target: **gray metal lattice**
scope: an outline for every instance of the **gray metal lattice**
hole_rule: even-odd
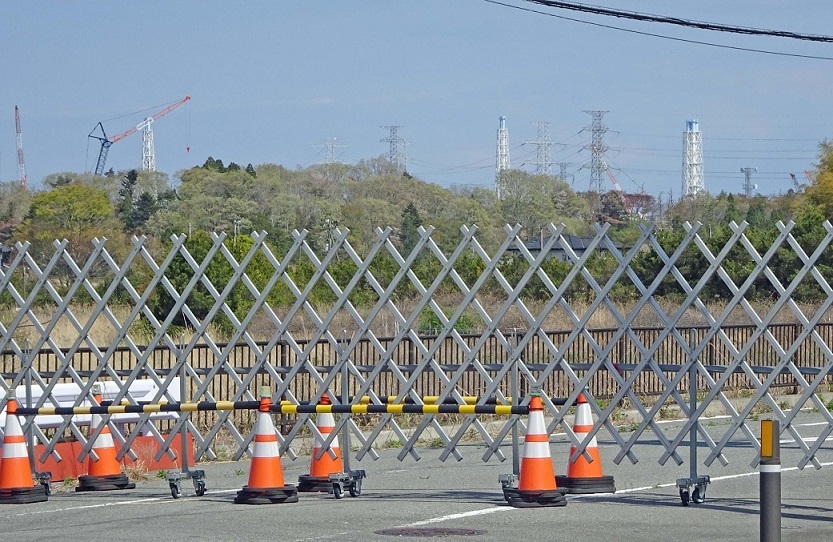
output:
[[[419,239],[409,255],[398,252],[391,228],[376,229],[376,241],[363,256],[350,245],[347,229],[336,230],[326,252],[320,255],[307,240],[307,231],[293,232],[293,244],[281,258],[266,243],[266,232],[253,232],[251,244],[243,256],[227,247],[225,234],[213,234],[205,257],[199,260],[187,249],[185,235],[172,236],[170,249],[158,263],[142,238],[133,238],[131,250],[120,263],[106,250],[106,239],[96,239],[86,261],[75,262],[66,241],[54,242],[55,251],[46,262],[37,262],[23,242],[7,268],[0,270],[0,290],[15,308],[0,324],[0,349],[19,361],[0,383],[5,391],[23,385],[42,392],[34,406],[55,405],[50,393],[59,382],[72,382],[80,389],[75,405],[90,399],[94,382],[106,378],[118,384],[115,402],[132,401],[129,387],[139,379],[149,379],[160,388],[154,401],[175,400],[171,388],[178,381],[187,401],[254,400],[256,387],[264,382],[274,389],[274,400],[317,402],[326,392],[337,404],[362,395],[381,405],[387,392],[377,387],[381,380],[397,399],[421,403],[423,382],[436,382],[438,399],[463,403],[468,381],[476,381],[481,403],[491,399],[524,404],[523,389],[544,388],[555,378],[562,378],[567,388],[564,407],[545,397],[550,433],[561,427],[577,447],[574,458],[586,452],[570,428],[569,409],[596,379],[606,378],[611,386],[608,405],[589,400],[597,421],[589,436],[604,430],[619,449],[614,461],[637,461],[634,445],[648,429],[665,449],[658,461],[683,464],[679,449],[693,430],[709,448],[705,463],[727,462],[722,450],[739,434],[757,451],[760,447],[748,417],[760,401],[767,405],[804,454],[799,466],[822,466],[815,456],[833,429],[833,417],[816,393],[833,368],[833,352],[816,328],[833,304],[833,290],[816,264],[833,241],[833,226],[825,222],[827,234],[811,254],[806,254],[792,234],[793,223],[777,223],[778,235],[766,252],[760,254],[745,234],[746,224],[731,224],[731,237],[713,254],[698,225],[686,224],[682,242],[668,254],[658,242],[652,225],[642,225],[640,238],[624,250],[610,239],[607,226],[598,226],[585,251],[573,251],[562,226],[551,225],[537,255],[525,246],[519,226],[505,226],[505,237],[492,254],[477,239],[477,227],[461,227],[461,240],[449,255],[434,241],[432,228],[419,228]],[[505,458],[501,447],[524,430],[524,419],[509,416],[497,431],[472,414],[447,427],[428,413],[408,427],[390,413],[366,420],[361,428],[354,416],[340,416],[330,436],[321,436],[310,414],[281,422],[289,427],[279,436],[281,452],[296,458],[293,442],[309,432],[328,443],[344,430],[357,441],[357,458],[371,454],[388,432],[402,443],[399,458],[421,458],[416,447],[428,437],[441,441],[440,459],[462,458],[460,443],[474,432],[485,444],[484,460]],[[161,444],[156,458],[170,454],[175,434],[187,430],[195,440],[195,458],[216,458],[215,443],[221,432],[232,437],[235,459],[247,453],[254,434],[226,410],[202,425],[183,415],[163,431],[144,413],[138,422]],[[45,448],[41,458],[58,455],[54,445],[67,434],[84,443],[83,460],[101,426],[89,436],[68,417],[49,435],[30,421],[26,427]],[[828,424],[811,444],[806,443],[792,421],[808,400]],[[731,422],[717,442],[698,423],[706,408],[716,401],[730,414]],[[802,281],[814,281],[828,297],[808,317],[792,297]],[[791,376],[801,393],[793,408],[782,409],[771,392],[777,378]],[[612,418],[620,402],[627,401],[642,419],[628,438],[622,436]],[[802,265],[793,278],[777,277],[769,265],[780,249],[794,253]],[[746,299],[754,283],[764,278],[778,298],[761,313]],[[746,376],[752,392],[747,404],[738,410],[727,393],[727,384],[736,373]],[[636,257],[649,250],[663,266],[646,285],[632,265]],[[729,293],[728,302],[714,315],[701,294],[712,281],[719,281]],[[657,425],[662,409],[673,403],[686,420],[671,438]],[[708,265],[692,284],[679,267],[683,253],[694,250]],[[799,329],[788,345],[771,331],[778,315],[787,310]],[[738,311],[751,321],[752,334],[740,341],[726,331],[724,322]],[[825,363],[810,374],[798,361],[800,350],[808,341],[820,351]],[[563,279],[555,280],[545,269],[553,248],[565,254],[570,267]],[[670,312],[655,292],[670,281],[682,291],[682,299]],[[725,267],[739,253],[755,266],[739,284]],[[571,328],[557,341],[545,326],[553,312],[566,318]],[[605,343],[594,334],[593,322],[602,313],[617,324]],[[499,264],[511,251],[523,264],[522,276],[505,277]],[[140,433],[109,424],[125,455]],[[455,324],[466,314],[475,316],[481,331],[474,338],[462,335]],[[647,313],[661,324],[653,338],[635,332],[636,322]],[[89,332],[102,320],[114,330],[107,345],[96,345]],[[637,384],[650,376],[663,387],[651,401],[636,391]],[[748,357],[763,344],[772,354],[774,362],[763,371]],[[605,277],[595,277],[587,263],[602,253],[612,262]],[[523,293],[535,280],[548,295],[539,307],[529,303]],[[349,261],[357,270],[348,280],[334,278],[330,267],[339,260]],[[719,368],[705,363],[706,352],[717,344],[730,356]],[[167,314],[155,315],[148,301],[155,295],[167,295],[173,303]],[[467,280],[455,267],[464,258],[476,258],[479,272]],[[129,369],[116,370],[111,362],[117,349],[125,349],[134,361]],[[171,279],[174,261],[184,262],[190,278],[178,288]],[[428,312],[440,325],[429,338],[419,333],[419,320]],[[453,289],[457,303],[447,315],[437,298],[440,290]],[[613,354],[624,343],[636,357],[622,371]],[[213,283],[209,267],[220,262],[232,270],[220,285]],[[271,306],[269,296],[280,287],[294,298],[287,306]],[[36,281],[21,293],[11,277],[26,269]],[[576,303],[568,293],[580,284],[593,293],[586,305]],[[52,333],[60,326],[70,326],[76,337],[68,344],[59,344]],[[386,284],[373,269],[382,258],[396,267]],[[419,261],[432,260],[440,271],[427,279],[416,271]],[[351,296],[362,286],[374,296],[370,305],[356,306]],[[632,290],[632,303],[618,303],[612,293],[626,283]],[[198,290],[209,302],[202,316],[188,303]],[[246,295],[250,303],[244,312],[235,312],[229,301],[233,295]],[[75,357],[88,350],[96,365],[79,371]],[[268,278],[249,276],[256,258],[270,269]],[[221,342],[212,327],[222,317],[231,329]],[[180,316],[189,328],[188,341],[171,330]],[[88,319],[76,317],[75,306],[83,298],[91,307]],[[694,314],[704,323],[702,330],[685,329],[684,319]],[[169,352],[172,363],[163,368],[154,361],[159,349]],[[696,403],[687,396],[686,384],[704,385]],[[252,362],[243,368],[235,364],[238,350],[249,352]],[[151,333],[142,344],[131,330],[141,324]],[[663,352],[672,347],[683,353],[671,363],[663,359]],[[57,361],[46,371],[38,361],[45,352]],[[208,367],[197,363],[197,352],[207,352],[213,360]],[[394,322],[394,335],[382,336],[382,320]],[[575,361],[571,356],[585,346],[592,359]],[[405,287],[415,294],[404,303],[396,294]],[[410,347],[411,363],[401,364],[400,351]],[[300,261],[312,272],[307,276],[292,271]],[[146,270],[144,282],[130,278],[136,268]],[[323,305],[314,296],[323,289],[332,299]],[[539,349],[534,360],[524,357],[533,343]],[[300,319],[311,325],[305,334],[295,329]],[[228,385],[219,397],[215,384],[220,379]],[[455,364],[446,362],[447,350],[457,353]],[[267,325],[269,338],[257,340]],[[279,347],[286,359],[275,358]]]

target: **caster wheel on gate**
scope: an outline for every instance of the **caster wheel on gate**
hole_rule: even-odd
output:
[[[178,499],[180,498],[182,494],[180,489],[179,488],[176,484],[170,484],[171,494],[174,499]]]
[[[334,495],[336,499],[342,499],[344,495],[343,489],[340,484],[334,484],[333,487],[333,495]]]
[[[697,504],[703,503],[705,500],[705,490],[698,486],[696,486],[693,490],[691,497],[692,501]]]
[[[206,486],[204,481],[198,481],[195,488],[195,492],[197,496],[202,496],[205,494],[206,490]]]
[[[688,490],[686,489],[680,489],[680,495],[681,501],[683,506],[689,506],[690,500],[690,495]]]
[[[361,480],[357,480],[349,487],[349,492],[352,497],[359,497],[361,494],[362,489],[361,486]]]

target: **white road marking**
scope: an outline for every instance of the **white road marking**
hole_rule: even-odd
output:
[[[7,517],[20,517],[24,516],[81,510],[127,505],[132,505],[145,503],[149,504],[164,503],[173,500],[171,497],[150,497],[145,498],[122,501],[68,507],[56,509],[28,511],[7,516],[0,516],[0,518]],[[207,494],[214,494],[235,493],[240,490],[235,489],[233,490],[223,490],[207,491]]]
[[[432,518],[400,526],[397,528],[405,528],[426,525],[451,520],[500,512],[515,510],[515,508],[504,506],[499,507],[492,507],[484,509],[475,510],[467,512],[454,514]]]
[[[468,512],[437,517],[399,526],[399,528],[413,527],[437,523],[445,521],[481,515],[491,514],[497,512],[519,510],[509,506],[502,506],[476,510]],[[567,495],[568,500],[576,500],[603,496],[607,496],[644,491],[655,489],[671,487],[676,487],[676,482],[618,490],[614,494],[608,493],[577,495]],[[719,476],[711,477],[711,482],[760,475],[758,469],[750,472],[731,475]],[[781,472],[796,471],[800,469],[797,467],[781,468]],[[833,462],[820,463],[823,466],[833,466]]]

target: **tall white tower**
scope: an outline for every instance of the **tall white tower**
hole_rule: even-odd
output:
[[[497,134],[497,153],[496,162],[495,191],[498,199],[502,199],[501,180],[502,172],[510,169],[510,159],[508,141],[508,130],[506,127],[506,116],[499,116],[499,128]]]
[[[153,134],[151,127],[151,123],[155,120],[149,117],[140,123],[136,128],[142,130],[142,171],[155,171],[155,152]]]
[[[697,120],[688,120],[686,123],[686,131],[684,132],[683,147],[682,182],[682,197],[695,196],[700,193],[705,191],[704,180],[703,162],[702,135],[699,129],[699,124]]]

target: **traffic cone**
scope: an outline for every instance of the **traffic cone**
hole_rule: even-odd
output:
[[[20,504],[48,501],[48,485],[35,485],[30,467],[28,455],[24,436],[20,422],[16,414],[18,405],[13,392],[10,390],[8,397],[6,422],[2,450],[2,460],[0,460],[0,503]]]
[[[121,467],[116,457],[116,452],[109,426],[105,425],[93,444],[92,449],[98,457],[97,461],[91,453],[87,462],[87,475],[79,476],[76,492],[93,491],[105,491],[125,489],[133,489],[137,486],[128,479],[126,475],[122,472]],[[102,423],[102,417],[98,414],[92,414],[90,429],[91,435]],[[101,389],[99,385],[94,385],[93,390],[94,406],[101,405],[102,401]]]
[[[568,471],[566,476],[556,476],[556,483],[566,493],[584,494],[599,493],[615,493],[614,477],[603,475],[599,450],[595,436],[592,437],[585,450],[592,457],[592,461],[588,461],[583,453],[573,462],[568,462]],[[592,430],[594,424],[591,409],[583,393],[580,393],[577,399],[577,406],[573,430],[579,442],[583,443],[586,439],[587,434]],[[570,458],[576,452],[577,447],[574,443],[570,449]]]
[[[309,475],[300,475],[297,488],[298,492],[327,492],[332,490],[333,482],[329,479],[330,474],[338,474],[343,472],[343,464],[337,436],[333,439],[328,448],[324,448],[324,443],[332,431],[335,425],[333,413],[322,413],[317,416],[316,426],[321,436],[315,435]],[[325,393],[319,401],[319,405],[328,405],[332,404],[329,398]]]
[[[555,480],[548,435],[543,415],[543,404],[539,394],[532,394],[529,405],[529,416],[526,435],[524,441],[518,486],[514,487],[504,484],[503,491],[508,504],[514,507],[550,507],[567,505],[563,492],[559,491]]]
[[[275,428],[271,418],[270,410],[271,406],[271,392],[269,387],[262,387],[261,395],[256,424],[253,452],[248,483],[238,492],[234,502],[240,504],[261,504],[298,502],[297,487],[290,485],[285,485],[279,454],[278,443]]]

